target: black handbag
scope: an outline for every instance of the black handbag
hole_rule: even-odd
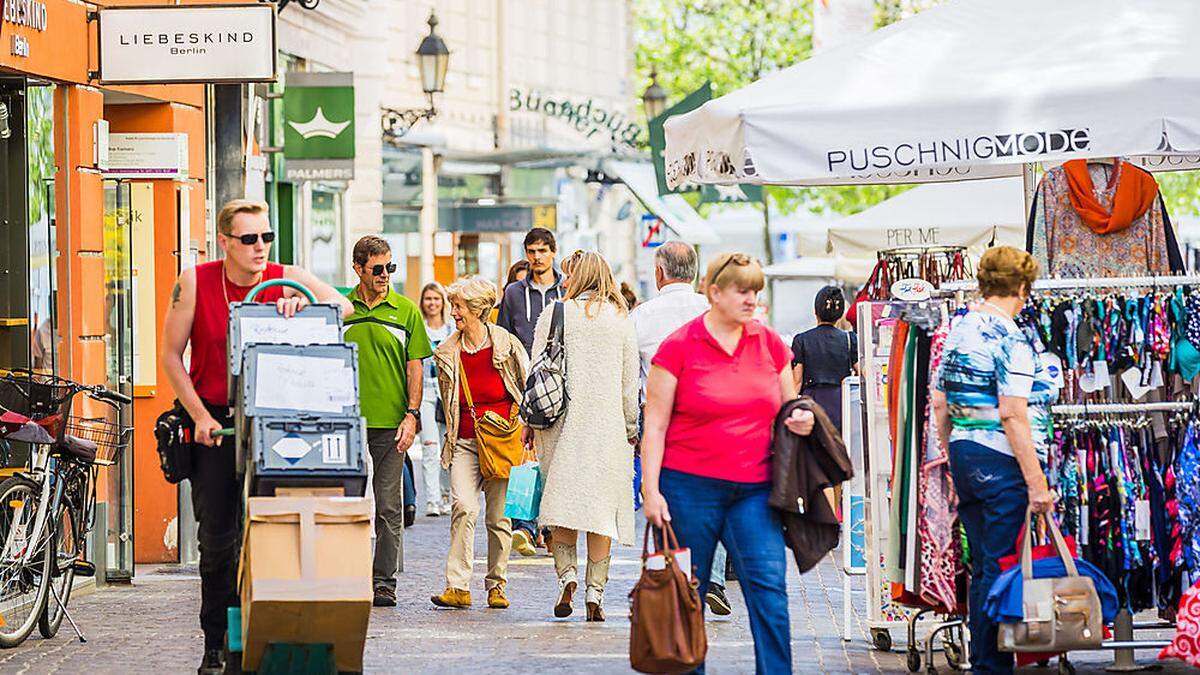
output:
[[[173,407],[162,413],[156,420],[154,431],[160,463],[160,467],[167,482],[175,484],[189,478],[192,472],[192,446],[194,430],[194,423],[182,405],[176,400]]]

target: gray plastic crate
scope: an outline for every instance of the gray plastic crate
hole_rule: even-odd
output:
[[[277,487],[322,487],[326,486],[343,487],[347,496],[363,496],[367,478],[365,420],[359,416],[316,418],[290,418],[256,417],[249,424],[247,443],[249,458],[248,465],[250,494],[254,496],[272,496]]]
[[[274,304],[250,303],[232,303],[230,310],[230,318],[228,330],[228,369],[230,376],[230,391],[234,391],[233,383],[241,372],[244,348],[250,344],[285,344],[298,345],[342,343],[342,326],[341,307],[331,304],[313,304],[305,306],[291,318],[285,318],[279,314]]]
[[[240,416],[251,418],[262,416],[273,417],[308,417],[359,416],[359,397],[357,369],[357,344],[339,344],[298,346],[270,344],[252,344],[245,347],[243,363],[244,370],[235,398]]]

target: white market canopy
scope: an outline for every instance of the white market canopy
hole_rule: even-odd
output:
[[[1150,169],[1195,168],[1200,142],[1200,1],[1184,0],[952,0],[771,75],[666,122],[666,159],[668,184],[719,183],[807,184],[936,182],[1019,174],[1023,163],[1123,155]]]

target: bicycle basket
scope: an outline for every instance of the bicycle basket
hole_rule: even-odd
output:
[[[42,375],[29,372],[14,372],[0,378],[0,407],[36,420],[43,419],[57,413],[65,412],[65,407],[70,401],[75,390],[70,383],[49,375]]]
[[[96,456],[93,464],[106,466],[118,463],[128,446],[132,432],[132,427],[124,426],[106,418],[85,418],[72,415],[68,420],[65,431],[66,434],[82,441],[96,446]]]

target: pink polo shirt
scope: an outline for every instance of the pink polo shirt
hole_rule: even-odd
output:
[[[776,332],[756,321],[747,322],[733,356],[727,354],[708,330],[701,315],[678,329],[663,342],[651,363],[672,373],[678,381],[672,413],[666,434],[663,467],[690,474],[743,483],[770,481],[770,460],[773,420],[783,404],[780,386],[780,373],[790,365],[791,352]]]

